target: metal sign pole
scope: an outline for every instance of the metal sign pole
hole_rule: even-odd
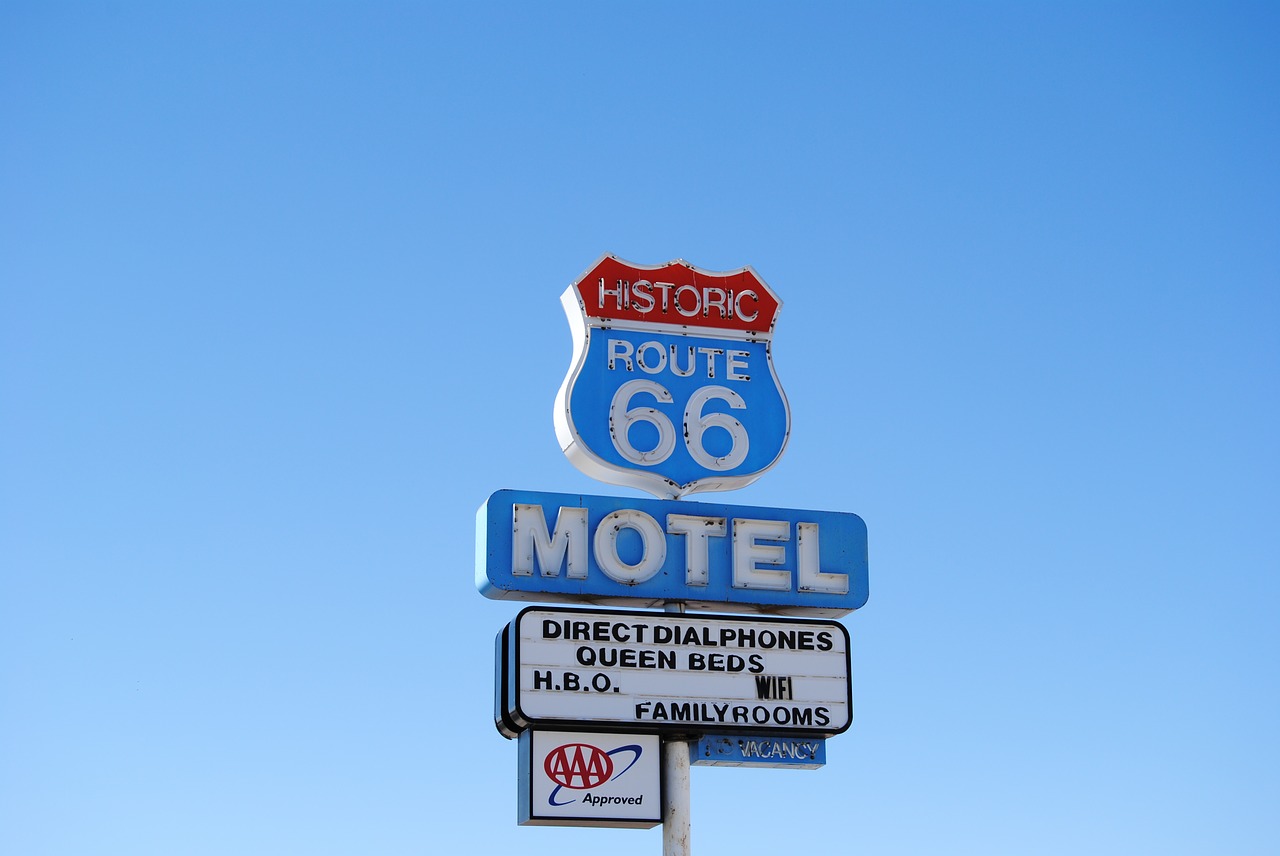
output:
[[[685,739],[663,739],[662,752],[661,776],[663,839],[663,856],[691,856],[691,806],[690,745]],[[667,603],[664,608],[665,612],[685,613],[685,603]]]
[[[662,743],[662,766],[661,770],[663,801],[662,819],[663,827],[663,856],[691,856],[690,744],[682,739],[668,739]]]

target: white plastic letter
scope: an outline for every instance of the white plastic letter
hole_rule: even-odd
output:
[[[726,518],[704,517],[687,515],[669,514],[667,518],[667,533],[686,536],[686,584],[690,585],[707,586],[709,581],[709,537],[723,537],[726,532]]]
[[[700,311],[701,307],[701,295],[698,289],[691,285],[682,285],[675,289],[674,298],[675,309],[683,316],[690,317],[697,315]],[[682,304],[680,299],[682,294],[692,294],[694,303],[693,309],[686,309]]]
[[[656,374],[661,372],[665,369],[667,361],[667,350],[660,342],[650,341],[642,344],[636,349],[636,362],[640,369],[649,374]],[[656,358],[652,358],[655,364],[651,366],[645,358],[645,354],[656,352]]]
[[[776,590],[791,590],[791,573],[786,570],[764,569],[757,567],[757,562],[777,565],[785,562],[785,547],[781,544],[760,544],[757,539],[772,541],[788,541],[790,536],[790,524],[786,521],[743,519],[734,518],[733,523],[733,543],[732,547],[733,587]]]
[[[543,577],[558,577],[567,557],[566,577],[573,579],[585,579],[587,575],[587,509],[575,507],[559,507],[554,536],[549,532],[542,505],[514,504],[512,514],[513,535],[512,558],[512,574],[516,576],[531,576],[536,562]]]
[[[847,574],[823,572],[820,568],[819,525],[814,523],[799,522],[797,526],[797,548],[798,590],[802,592],[816,592],[843,595],[848,593],[849,583]]]
[[[620,359],[624,362],[627,371],[633,371],[633,366],[631,357],[633,352],[633,347],[631,343],[625,340],[610,339],[608,342],[609,347],[608,354],[608,369],[612,372],[615,368],[615,360]]]
[[[625,585],[636,585],[650,579],[660,570],[666,559],[665,534],[654,518],[640,510],[624,509],[612,513],[603,518],[596,530],[594,538],[594,551],[597,564],[607,577]],[[617,537],[623,528],[632,529],[640,535],[643,546],[641,558],[635,565],[627,564],[619,557],[617,549]]]

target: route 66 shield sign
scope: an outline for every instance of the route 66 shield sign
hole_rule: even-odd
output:
[[[633,264],[606,254],[564,292],[561,299],[576,341],[571,367],[555,399],[555,426],[560,445],[571,462],[588,475],[605,482],[639,488],[666,500],[697,492],[736,489],[750,484],[779,460],[790,433],[790,410],[774,369],[770,346],[781,302],[750,266],[727,272],[704,271],[680,260],[653,266]]]

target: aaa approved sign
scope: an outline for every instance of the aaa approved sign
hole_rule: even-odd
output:
[[[661,823],[660,742],[658,735],[601,733],[526,731],[519,736],[520,769],[518,822],[522,825],[594,826],[649,828]]]
[[[499,643],[501,673],[495,701],[498,727],[505,733],[543,727],[572,727],[654,733],[749,732],[753,734],[799,734],[826,737],[845,731],[852,722],[849,636],[839,623],[796,619],[702,617],[686,614],[529,607],[519,613]]]

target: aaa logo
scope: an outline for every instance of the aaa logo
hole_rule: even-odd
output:
[[[678,260],[657,266],[634,265],[607,254],[564,292],[561,299],[575,335],[575,350],[569,371],[556,397],[555,424],[562,450],[575,466],[600,481],[640,488],[664,499],[696,492],[735,489],[751,483],[778,461],[789,437],[790,410],[774,369],[770,344],[782,302],[749,266],[730,272],[710,272]]]
[[[592,745],[580,743],[564,744],[553,750],[547,757],[544,763],[544,769],[549,778],[560,786],[573,789],[584,789],[596,787],[610,780],[613,774],[613,761],[606,752]]]
[[[638,761],[643,751],[640,745],[633,744],[625,745],[606,751],[591,744],[579,743],[568,743],[557,747],[548,754],[543,763],[544,773],[558,786],[549,794],[548,803],[554,806],[566,805],[575,801],[571,799],[557,802],[556,796],[562,789],[581,790],[596,788],[622,776]],[[621,753],[630,753],[631,760],[620,770],[616,767],[613,756]]]

